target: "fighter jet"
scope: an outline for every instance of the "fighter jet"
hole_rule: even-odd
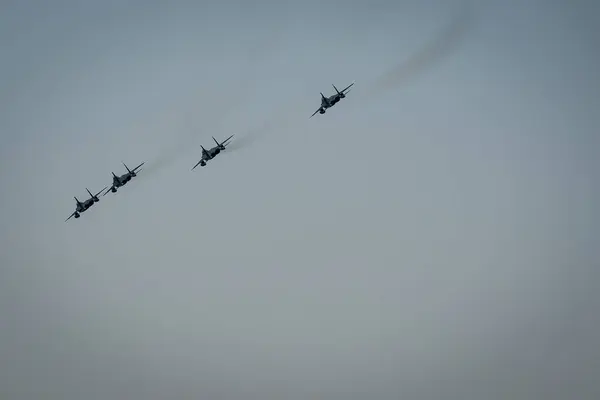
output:
[[[128,172],[118,177],[113,171],[112,173],[113,177],[113,181],[112,186],[103,194],[105,195],[109,192],[116,193],[118,188],[124,186],[128,182],[134,177],[136,177],[139,169],[146,162],[143,162],[136,167],[131,171],[123,161],[123,164]]]
[[[193,171],[198,165],[205,166],[207,161],[211,160],[216,156],[223,150],[224,150],[229,143],[226,143],[235,135],[231,135],[230,137],[225,140],[220,144],[214,137],[212,137],[216,144],[216,146],[208,150],[206,150],[202,145],[202,157],[200,161],[192,168]]]
[[[353,86],[355,81],[341,91],[339,91],[332,83],[332,85],[336,92],[333,96],[325,97],[321,92],[321,106],[308,118],[312,118],[317,113],[323,114],[327,111],[325,110],[332,107],[336,104],[342,99],[346,97],[347,93],[351,90],[348,90]]]
[[[75,197],[74,198],[76,202],[76,208],[74,212],[65,220],[66,223],[71,217],[79,218],[81,213],[83,213],[97,202],[99,202],[98,195],[104,191],[108,187],[106,187],[94,195],[86,188],[86,191],[90,194],[90,198],[82,202]]]

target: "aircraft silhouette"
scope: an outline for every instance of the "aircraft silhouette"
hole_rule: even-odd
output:
[[[216,144],[216,146],[208,150],[206,150],[201,144],[202,150],[202,159],[190,170],[194,170],[198,165],[205,166],[207,161],[211,160],[218,155],[221,151],[225,150],[226,146],[230,143],[226,143],[235,135],[231,135],[230,137],[225,140],[220,144],[214,137],[212,137]]]
[[[145,162],[143,162],[136,167],[131,171],[123,161],[123,164],[128,172],[120,176],[118,176],[112,171],[113,178],[113,182],[111,186],[104,194],[105,196],[109,192],[116,193],[118,188],[123,186],[129,182],[132,178],[137,176],[138,170]]]
[[[336,104],[342,99],[346,97],[347,93],[349,93],[350,89],[354,84],[354,82],[348,86],[341,91],[340,91],[332,84],[337,93],[331,96],[325,97],[321,92],[321,106],[308,118],[312,118],[317,113],[323,114],[327,111],[325,110],[332,107]]]
[[[94,205],[94,203],[99,202],[98,195],[104,191],[108,187],[106,187],[94,195],[86,188],[86,190],[90,196],[90,198],[82,202],[75,197],[74,198],[76,202],[76,208],[74,212],[65,220],[66,223],[70,218],[75,217],[76,219],[80,217],[80,214],[84,212]]]

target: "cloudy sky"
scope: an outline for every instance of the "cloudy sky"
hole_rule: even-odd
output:
[[[599,251],[598,242],[600,89],[597,15],[600,8],[596,1],[479,1],[467,8],[462,1],[430,0],[203,2],[26,0],[3,2],[0,8],[0,241],[0,397],[4,399],[377,399],[596,399],[600,397]],[[123,161],[131,166],[147,162],[139,176],[114,194],[110,193],[78,219],[64,222],[79,200],[111,183],[111,172],[124,173]],[[236,133],[232,146],[203,168],[189,171],[212,141]],[[307,119],[319,105],[319,91],[328,95],[356,80],[349,96],[325,114]]]

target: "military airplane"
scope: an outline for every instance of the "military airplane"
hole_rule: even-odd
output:
[[[120,176],[118,176],[112,171],[113,178],[113,182],[111,186],[104,194],[105,195],[110,192],[116,193],[118,188],[124,186],[128,182],[134,177],[136,177],[139,169],[146,162],[143,162],[133,169],[131,171],[123,161],[123,164],[128,172]]]
[[[327,111],[325,110],[332,107],[336,104],[342,99],[345,98],[350,89],[354,84],[354,82],[348,86],[341,91],[340,91],[333,85],[331,86],[336,90],[336,94],[332,95],[333,96],[325,97],[321,92],[321,106],[308,118],[312,118],[317,113],[323,114]]]
[[[82,202],[75,197],[74,198],[76,202],[76,208],[74,212],[65,220],[66,223],[71,217],[79,218],[81,213],[83,213],[97,202],[99,202],[98,195],[108,188],[106,187],[94,195],[86,187],[86,191],[90,194],[90,198]]]
[[[215,140],[216,146],[208,150],[206,150],[202,145],[202,157],[200,161],[192,168],[193,171],[198,165],[205,166],[207,161],[211,160],[216,156],[222,151],[224,150],[229,143],[226,143],[235,135],[231,135],[230,137],[225,140],[221,143],[220,143],[213,137],[214,142]]]

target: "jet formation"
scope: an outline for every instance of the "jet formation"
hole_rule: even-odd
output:
[[[110,187],[104,187],[101,191],[94,195],[86,188],[90,198],[82,202],[75,197],[76,205],[75,211],[64,221],[67,222],[71,217],[80,218],[81,214],[86,211],[96,203],[100,201],[98,197],[104,191],[103,197],[110,192],[117,193],[118,189],[124,186],[141,171],[140,168],[146,163],[143,162],[131,170],[123,161],[123,164],[127,172],[119,176],[112,172],[112,183]],[[200,161],[197,162],[191,170],[194,170],[198,165],[202,166],[206,166],[207,162],[213,159],[226,149],[234,135],[231,136],[219,143],[214,136],[212,137],[216,145],[208,150],[201,145],[202,151]],[[332,107],[347,95],[354,82],[341,91],[334,85],[332,85],[336,93],[328,97],[321,93],[321,106],[312,114],[310,118],[318,113],[325,114],[326,110]]]
[[[86,189],[90,196],[89,199],[82,202],[75,197],[74,198],[76,202],[76,209],[65,221],[66,223],[71,217],[80,218],[81,214],[86,211],[92,206],[99,201],[99,195],[104,192],[103,196],[110,192],[116,193],[118,188],[123,186],[133,178],[137,176],[138,169],[145,163],[143,162],[132,170],[131,170],[123,163],[128,172],[118,177],[113,171],[113,182],[111,186],[106,186],[100,191],[94,195],[86,187]]]

